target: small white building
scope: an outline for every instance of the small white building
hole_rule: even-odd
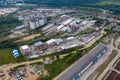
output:
[[[68,41],[73,40],[76,38],[74,37],[70,37],[66,38]]]
[[[24,45],[20,47],[20,50],[24,53],[31,52],[30,47],[28,45]]]
[[[27,45],[25,45],[20,47],[22,48],[20,49],[24,50],[29,49],[29,46]]]
[[[79,45],[76,44],[72,44],[74,45],[66,46],[61,46],[61,49],[64,50],[76,47]]]

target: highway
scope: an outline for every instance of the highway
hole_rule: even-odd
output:
[[[84,57],[80,59],[73,65],[72,66],[72,67],[67,70],[65,71],[67,72],[65,72],[59,76],[54,79],[55,80],[73,80],[73,76],[74,77],[79,73],[87,66],[89,65],[87,64],[91,64],[90,63],[93,59],[94,57],[98,56],[99,53],[104,50],[105,46],[100,44],[101,45],[99,45],[93,50],[89,53],[84,56]]]

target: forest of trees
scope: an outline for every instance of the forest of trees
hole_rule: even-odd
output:
[[[8,35],[10,32],[10,30],[17,26],[21,24],[21,23],[18,19],[14,18],[12,14],[10,14],[6,16],[1,16],[0,19],[0,37],[2,37]]]
[[[117,5],[120,4],[120,0],[23,0],[27,3],[33,4],[37,4],[41,6],[43,5],[48,6],[53,6],[57,7],[64,6],[70,6],[68,7],[73,6],[85,6],[99,8],[107,9],[111,11],[115,14],[120,14],[120,5]],[[110,1],[110,4],[106,4],[106,5],[99,4],[99,3],[103,3],[106,2],[104,3],[108,2],[109,3]],[[114,3],[118,3],[116,4],[114,4]],[[113,3],[112,5],[112,1]]]
[[[75,6],[82,5],[95,4],[101,3],[106,1],[109,2],[120,2],[120,0],[23,0],[27,3],[37,4],[46,5],[54,5],[61,6],[59,5],[65,6],[63,5],[68,6]]]
[[[37,4],[50,5],[54,5],[61,6],[59,5],[65,6],[63,5],[68,6],[68,5],[71,6],[81,5],[85,4],[96,3],[102,0],[23,0],[27,3]]]
[[[85,7],[100,8],[105,9],[111,11],[115,14],[118,15],[119,14],[120,16],[120,5],[85,5]]]

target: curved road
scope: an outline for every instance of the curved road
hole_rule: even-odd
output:
[[[24,65],[28,64],[29,66],[29,64],[43,61],[42,59],[38,59],[38,60],[31,61],[27,61],[25,62],[12,64],[4,66],[1,66],[3,71],[5,74],[5,80],[9,80],[9,76],[7,72],[7,70],[11,70],[9,69],[13,68],[17,66]],[[103,36],[106,32],[103,30],[107,28],[103,28],[101,31],[101,35],[96,38],[89,43],[85,45],[85,47],[78,50],[82,50],[87,48],[91,46],[98,40],[102,37],[103,37]],[[62,74],[62,73],[61,72],[61,74]]]

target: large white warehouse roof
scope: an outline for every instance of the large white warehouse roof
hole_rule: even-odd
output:
[[[47,41],[46,44],[50,44],[56,42],[56,40],[55,39],[51,39]]]
[[[66,25],[70,23],[73,19],[71,19],[73,18],[69,19],[64,22],[63,21],[63,25]]]
[[[59,30],[65,26],[63,25],[61,25],[57,27],[57,30]]]

